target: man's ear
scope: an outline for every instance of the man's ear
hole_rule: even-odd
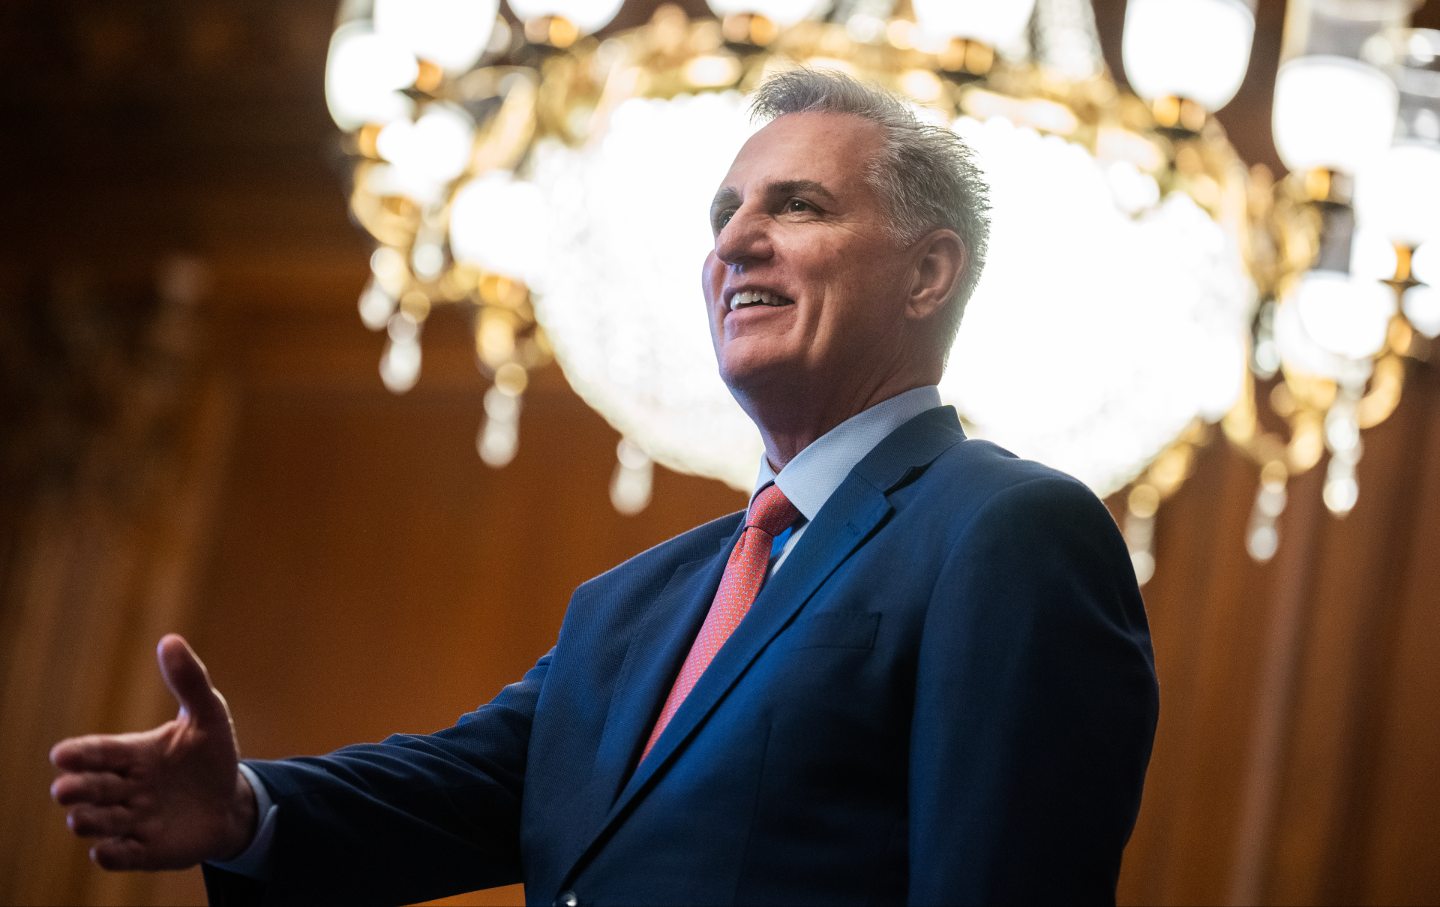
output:
[[[911,287],[907,299],[906,316],[914,320],[928,320],[949,302],[969,264],[968,249],[955,231],[947,229],[936,229],[918,242],[913,252],[915,256]]]

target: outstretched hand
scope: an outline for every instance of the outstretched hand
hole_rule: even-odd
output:
[[[206,669],[182,637],[172,634],[160,640],[157,655],[162,676],[180,706],[176,718],[158,727],[139,733],[82,736],[61,741],[51,749],[50,760],[60,772],[51,787],[51,796],[67,810],[67,824],[77,836],[98,839],[89,852],[92,860],[108,870],[181,869],[206,860],[224,860],[240,854],[252,838],[256,821],[254,793],[238,769],[238,752],[233,724],[225,700],[210,682]]]

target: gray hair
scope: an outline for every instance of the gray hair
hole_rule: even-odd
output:
[[[757,89],[750,105],[753,117],[767,122],[788,114],[818,112],[852,115],[877,124],[885,131],[885,143],[867,167],[865,178],[888,206],[888,232],[897,243],[909,245],[937,228],[953,229],[965,244],[968,254],[965,270],[945,311],[947,350],[983,269],[990,229],[988,185],[973,160],[972,150],[951,130],[921,122],[904,101],[891,93],[840,74],[801,68],[768,77]]]

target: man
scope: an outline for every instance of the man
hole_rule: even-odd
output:
[[[1113,901],[1121,853],[1136,816],[1158,708],[1148,630],[1126,551],[1105,508],[1075,480],[965,436],[934,388],[982,260],[987,228],[984,187],[957,137],[921,124],[895,99],[840,77],[800,71],[767,81],[755,105],[771,121],[743,147],[716,195],[711,215],[716,240],[702,274],[719,373],[762,432],[766,453],[750,514],[725,516],[642,554],[576,590],[555,647],[520,681],[446,731],[343,749],[324,757],[238,764],[228,711],[195,657],[177,636],[161,641],[160,666],[182,707],[176,720],[145,734],[79,738],[56,745],[54,794],[77,834],[97,838],[92,857],[107,869],[178,867],[205,860],[213,898],[238,901],[410,901],[522,879],[534,904],[949,903]]]

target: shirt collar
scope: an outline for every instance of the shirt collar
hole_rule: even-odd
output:
[[[825,503],[856,465],[881,441],[915,416],[941,405],[938,387],[931,385],[905,391],[857,414],[834,428],[802,450],[777,475],[763,455],[752,497],[768,483],[775,482],[806,519],[813,520]]]

